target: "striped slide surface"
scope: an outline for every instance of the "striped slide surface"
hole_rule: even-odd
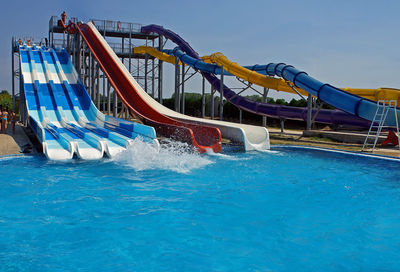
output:
[[[19,49],[24,91],[29,118],[29,124],[43,146],[43,152],[49,160],[62,160],[71,159],[75,154],[79,159],[90,160],[100,159],[105,155],[112,157],[126,148],[135,138],[139,137],[144,141],[158,145],[154,128],[144,125],[109,116],[103,114],[95,107],[70,60],[68,53],[63,49],[57,49],[33,46],[21,45]]]

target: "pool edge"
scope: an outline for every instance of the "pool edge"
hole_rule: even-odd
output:
[[[296,145],[271,145],[271,149],[272,151],[275,147],[282,148],[305,149],[322,151],[326,152],[330,152],[343,154],[351,156],[355,156],[371,158],[387,160],[392,161],[400,162],[400,158],[393,157],[385,155],[377,154],[368,154],[360,152],[355,151],[351,151],[334,149],[319,147],[308,146]]]

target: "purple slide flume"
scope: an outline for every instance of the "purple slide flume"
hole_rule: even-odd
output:
[[[223,94],[226,99],[237,107],[250,112],[271,117],[286,119],[306,120],[307,112],[307,108],[300,108],[256,102],[238,95],[233,91],[224,85]],[[315,119],[316,122],[330,124],[356,126],[361,127],[368,127],[371,122],[340,110],[320,110]],[[141,31],[144,33],[148,33],[153,32],[166,37],[178,45],[186,55],[197,62],[201,61],[198,53],[183,39],[176,33],[161,26],[154,25],[143,26]],[[207,80],[216,90],[220,90],[220,80],[213,74],[207,71],[200,70],[202,74]],[[190,65],[190,61],[186,61],[190,58],[183,58],[181,53],[180,60]],[[173,50],[178,53],[181,50]],[[175,56],[179,57],[179,53]],[[315,115],[316,111],[312,113]]]

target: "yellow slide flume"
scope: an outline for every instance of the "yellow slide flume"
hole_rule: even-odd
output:
[[[146,53],[156,58],[168,63],[175,64],[176,59],[175,58],[175,57],[162,52],[153,47],[143,46],[133,47],[133,53],[140,54],[144,54]],[[180,66],[182,64],[180,60],[179,63]]]
[[[388,88],[367,89],[359,88],[350,88],[346,87],[341,89],[345,91],[371,100],[377,101],[380,100],[397,100],[397,105],[400,105],[400,89]]]
[[[230,60],[220,52],[218,52],[208,56],[201,57],[204,62],[210,62],[224,67],[224,69],[233,75],[242,79],[260,86],[276,90],[281,91],[292,93],[296,93],[283,79],[275,78],[267,76],[245,68]],[[299,93],[303,95],[308,95],[308,93],[300,88],[295,88]]]
[[[203,61],[216,64],[224,67],[227,71],[236,76],[260,86],[267,87],[271,79],[275,79],[245,68],[230,60],[220,52],[219,52],[206,56],[202,57]],[[341,90],[372,100],[376,101],[381,100],[397,100],[398,106],[400,102],[400,90],[391,88],[365,89],[350,88],[346,87]],[[302,94],[307,94],[303,89],[295,88]],[[278,85],[279,91],[286,91],[286,89]],[[274,89],[272,86],[268,88]]]
[[[219,52],[206,56],[202,56],[202,61],[209,63],[213,63],[224,67],[224,69],[233,75],[242,79],[260,86],[280,91],[291,93],[296,93],[284,80],[267,76],[245,68],[230,60],[220,52]],[[365,89],[357,88],[350,88],[346,87],[341,89],[347,92],[375,101],[382,100],[398,100],[397,104],[400,105],[400,90],[392,88]],[[138,53],[141,54],[146,53],[163,61],[175,64],[175,57],[162,52],[152,47],[140,46],[134,48],[134,53]],[[295,89],[303,95],[307,95],[308,93],[299,88]]]

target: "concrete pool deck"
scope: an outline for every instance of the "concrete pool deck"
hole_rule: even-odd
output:
[[[359,152],[361,151],[366,135],[366,132],[338,131],[310,130],[312,131],[295,130],[287,129],[282,133],[280,129],[276,128],[268,128],[270,135],[270,141],[271,145],[300,145],[317,147]],[[386,138],[387,133],[382,133],[373,152],[367,151],[364,153],[369,154],[376,154],[400,158],[399,146],[394,147],[392,146],[384,147],[379,144]]]
[[[23,126],[19,123],[16,123],[15,130],[15,134],[12,134],[12,129],[10,125],[7,128],[6,134],[0,134],[0,156],[9,155],[17,155],[22,154],[24,149],[28,152],[27,148],[29,144],[31,148],[32,146],[30,154],[37,153],[25,131]]]

